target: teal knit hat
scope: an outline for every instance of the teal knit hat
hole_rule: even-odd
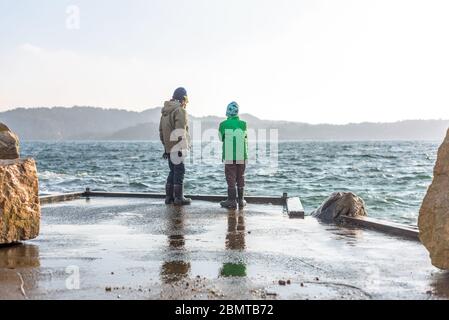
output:
[[[226,115],[228,118],[231,117],[237,116],[239,113],[239,106],[236,102],[232,102],[227,106],[227,110]]]

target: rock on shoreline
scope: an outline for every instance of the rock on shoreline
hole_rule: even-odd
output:
[[[442,145],[440,146],[436,163],[434,170],[434,179],[428,190],[423,202],[420,212],[418,224],[420,232],[420,240],[430,253],[432,264],[438,268],[448,270],[449,268],[449,129],[447,135]]]
[[[0,122],[0,159],[17,159],[20,157],[19,152],[19,140],[18,136],[11,131],[7,126]]]
[[[29,240],[37,237],[40,229],[40,205],[38,191],[38,179],[36,165],[34,159],[17,159],[15,160],[0,160],[0,244],[9,244],[25,240]]]
[[[332,222],[338,222],[342,216],[348,216],[352,217],[361,216],[366,216],[367,213],[364,201],[359,197],[353,193],[347,192],[336,192],[331,195],[328,199],[324,201],[322,205],[316,210],[311,215],[325,222],[331,223]]]

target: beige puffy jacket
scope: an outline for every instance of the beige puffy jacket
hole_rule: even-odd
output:
[[[185,150],[189,149],[190,142],[188,120],[188,113],[179,101],[167,101],[163,106],[159,129],[160,135],[160,139],[165,148],[165,153],[170,153],[174,151]],[[176,150],[172,149],[176,146]]]

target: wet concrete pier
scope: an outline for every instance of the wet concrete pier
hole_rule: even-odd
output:
[[[162,200],[154,199],[94,198],[88,200],[82,198],[71,201],[44,205],[42,212],[42,227],[40,238],[21,245],[0,247],[0,299],[323,299],[447,299],[449,295],[449,275],[432,267],[426,251],[420,243],[368,230],[321,224],[313,218],[290,219],[281,206],[252,204],[244,212],[234,212],[219,208],[215,203],[195,201],[191,207],[177,208],[164,205]]]

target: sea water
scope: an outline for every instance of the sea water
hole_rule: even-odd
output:
[[[438,143],[410,141],[387,142],[377,141],[375,142],[280,142],[277,149],[277,160],[274,166],[271,161],[249,162],[247,174],[247,195],[281,196],[283,192],[287,192],[292,196],[300,196],[307,214],[318,207],[333,191],[351,191],[364,198],[370,216],[408,224],[416,224],[420,205],[432,178]],[[126,191],[163,193],[168,167],[166,161],[162,159],[163,150],[159,142],[35,142],[30,141],[22,143],[22,156],[34,157],[37,161],[41,194],[64,192],[81,191],[89,186],[92,190],[111,191]],[[206,161],[192,161],[187,165],[186,180],[186,193],[205,194],[225,194],[226,190],[223,166],[217,154]]]

